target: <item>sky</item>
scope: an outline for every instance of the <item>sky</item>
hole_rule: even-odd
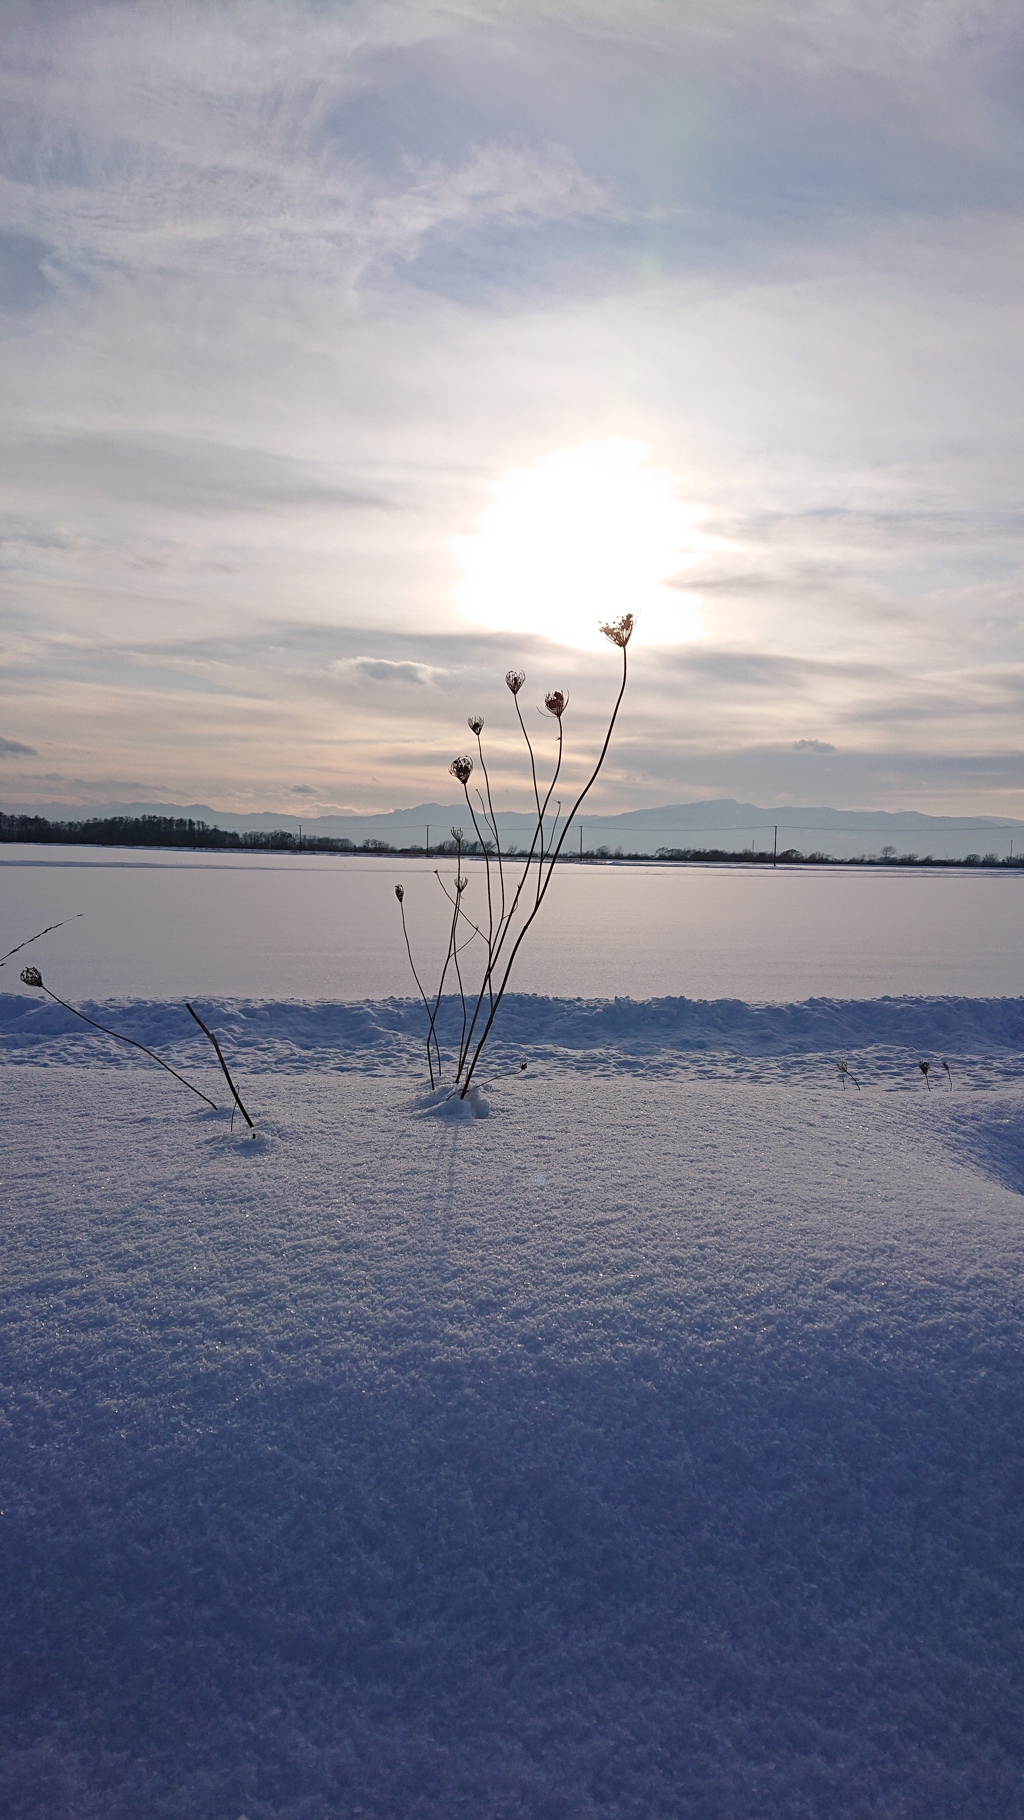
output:
[[[1013,0],[455,0],[266,0],[92,4],[7,0],[0,26],[0,357],[2,377],[0,800],[10,806],[148,800],[315,814],[389,809],[456,795],[446,765],[467,746],[466,715],[483,713],[499,800],[525,808],[529,793],[504,673],[521,666],[528,723],[546,753],[554,725],[536,712],[546,689],[567,688],[567,776],[581,776],[616,692],[618,656],[594,629],[610,613],[638,612],[626,705],[594,805],[609,812],[724,795],[754,802],[1024,815],[1024,553],[1021,280],[1024,273],[1024,6]]]

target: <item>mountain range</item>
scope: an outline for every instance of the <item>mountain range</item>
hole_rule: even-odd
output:
[[[778,849],[823,850],[841,857],[880,852],[884,846],[938,857],[961,858],[971,852],[1006,854],[1024,852],[1024,821],[995,816],[936,816],[913,810],[893,811],[835,809],[827,806],[763,807],[725,797],[607,814],[583,814],[582,828],[584,848],[654,853],[659,847],[718,847],[731,851],[771,846],[778,830]],[[231,813],[202,804],[150,802],[112,802],[91,806],[51,803],[42,808],[9,804],[7,813],[42,813],[52,820],[76,820],[115,815],[167,815],[190,818],[235,831],[286,829],[297,834],[352,840],[357,845],[370,838],[399,846],[441,843],[459,826],[473,839],[465,802],[444,804],[433,802],[376,814],[303,816],[286,812]],[[503,842],[519,840],[533,826],[533,817],[525,811],[498,812]],[[567,847],[575,851],[581,843],[575,825]]]

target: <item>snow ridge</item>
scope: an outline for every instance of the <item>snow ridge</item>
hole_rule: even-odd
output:
[[[813,999],[793,1004],[758,1004],[737,1000],[552,998],[521,994],[506,996],[488,1053],[489,1072],[513,1060],[587,1072],[619,1070],[722,1076],[801,1072],[819,1068],[822,1059],[842,1057],[889,1076],[901,1076],[920,1059],[948,1059],[964,1079],[1015,1078],[1024,1071],[1024,998],[886,997],[870,1000]],[[204,1018],[215,1026],[239,1064],[252,1070],[420,1071],[427,1018],[419,1000],[391,998],[377,1001],[279,1001],[206,999],[196,1003]],[[63,1008],[33,994],[0,993],[0,1060],[12,1063],[90,1062],[148,1065],[128,1048],[91,1030]],[[81,1005],[86,1014],[179,1062],[207,1065],[210,1052],[182,1005],[130,998]],[[444,999],[439,1022],[442,1047],[455,1045],[462,1023],[457,999]]]

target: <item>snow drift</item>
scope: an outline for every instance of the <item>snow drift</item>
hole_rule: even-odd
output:
[[[819,1072],[824,1059],[856,1057],[868,1074],[901,1079],[921,1058],[948,1059],[963,1082],[1014,1078],[1024,1070],[1024,998],[884,997],[871,1000],[817,998],[794,1004],[676,998],[598,1000],[510,994],[504,999],[485,1061],[484,1078],[515,1060],[582,1071],[623,1070],[717,1077],[754,1072],[759,1078]],[[250,1070],[421,1071],[427,1023],[422,1004],[413,998],[357,1001],[197,1000],[197,1007],[221,1035],[239,1066]],[[122,1066],[146,1065],[122,1046],[93,1032],[62,1008],[27,992],[0,995],[0,1061],[45,1063],[96,1061]],[[207,1068],[208,1050],[182,1005],[160,999],[82,1003],[85,1013],[181,1063]],[[461,1015],[456,999],[444,1000],[439,1023],[442,1044],[455,1044]]]

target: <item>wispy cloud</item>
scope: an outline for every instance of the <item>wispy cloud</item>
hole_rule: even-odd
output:
[[[859,790],[1002,794],[1010,785],[983,757],[1014,749],[1024,668],[1024,520],[1019,509],[1023,132],[1012,84],[1024,41],[1020,18],[993,0],[860,0],[809,9],[793,0],[449,0],[444,4],[133,0],[87,6],[10,4],[0,27],[0,351],[7,408],[1,448],[5,690],[19,739],[4,744],[5,778],[44,795],[54,777],[130,779],[164,801],[300,793],[366,807],[435,795],[435,769],[470,706],[502,724],[501,674],[522,653],[554,683],[571,682],[582,736],[606,675],[598,661],[533,640],[477,633],[456,610],[453,541],[472,533],[493,481],[556,450],[611,436],[646,442],[722,545],[679,582],[701,600],[704,646],[677,657],[638,653],[622,763],[607,774],[617,805],[699,788],[715,750],[749,757],[745,796],[765,783],[765,752],[794,791],[820,763],[838,801]]]
[[[392,683],[422,685],[429,683],[440,673],[428,665],[407,660],[397,661],[387,659],[361,656],[350,659],[337,660],[330,665],[331,672],[341,677],[380,683]]]

